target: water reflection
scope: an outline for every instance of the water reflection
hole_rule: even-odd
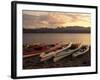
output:
[[[76,43],[89,44],[91,43],[90,38],[90,34],[82,34],[84,33],[81,34],[77,33],[79,34],[73,33],[74,34],[70,33],[72,34],[68,33],[24,33],[23,36],[23,43],[25,44],[29,44],[42,43],[48,44],[51,43],[49,44],[53,43],[62,42],[62,43],[71,42]]]

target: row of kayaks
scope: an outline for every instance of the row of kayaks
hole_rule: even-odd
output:
[[[70,55],[72,55],[72,57],[76,57],[80,55],[82,55],[88,52],[90,47],[89,45],[83,45],[79,43],[75,44],[70,42],[71,43],[63,44],[56,44],[50,47],[43,51],[42,51],[35,54],[39,55],[40,59],[41,62],[46,61],[52,58],[53,58],[54,63],[55,62],[60,60]],[[24,57],[28,57],[36,55],[34,54],[26,54],[28,55],[24,55]]]

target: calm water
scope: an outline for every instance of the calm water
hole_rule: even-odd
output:
[[[63,43],[70,42],[77,43],[88,44],[92,43],[90,41],[90,34],[86,33],[85,34],[81,34],[77,33],[79,34],[73,33],[24,33],[23,36],[23,43],[25,44],[29,44],[42,43],[48,44],[52,43],[63,42]]]

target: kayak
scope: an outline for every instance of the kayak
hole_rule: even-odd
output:
[[[30,45],[27,47],[23,47],[23,58],[34,56],[38,55],[43,52],[47,51],[51,48],[55,46],[57,44],[50,44],[46,45]]]
[[[82,55],[89,51],[89,45],[83,45],[79,50],[72,54],[72,57],[78,57],[76,56]]]
[[[78,50],[82,47],[82,44],[72,44],[70,48],[66,49],[61,52],[56,54],[54,57],[53,61],[55,62],[70,55],[74,52]]]
[[[41,60],[42,61],[48,60],[49,59],[56,55],[58,53],[62,52],[64,50],[69,48],[70,46],[71,48],[72,43],[67,43],[69,44],[61,45],[61,44],[56,46],[55,48],[50,51],[45,52],[40,54]]]

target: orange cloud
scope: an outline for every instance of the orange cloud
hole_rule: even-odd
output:
[[[46,27],[50,27],[54,28],[64,26],[62,27],[66,26],[64,27],[69,26],[75,26],[73,25],[78,26],[90,26],[91,22],[90,23],[91,18],[90,20],[91,17],[90,14],[82,13],[70,13],[56,12],[40,12],[36,11],[38,12],[34,11],[23,11],[23,24],[24,28],[37,28]]]

